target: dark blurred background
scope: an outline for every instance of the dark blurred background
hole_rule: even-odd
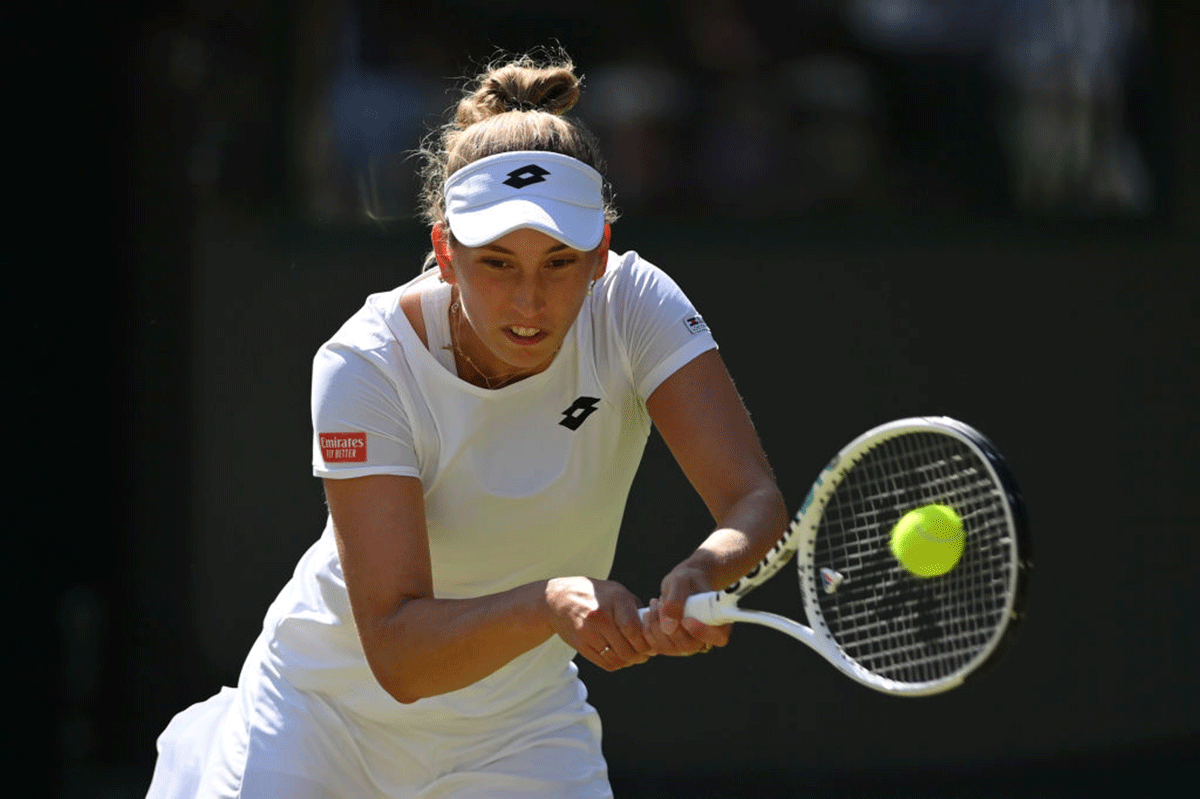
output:
[[[89,486],[39,499],[28,532],[56,567],[47,605],[50,663],[27,678],[53,695],[47,721],[56,790],[68,797],[144,796],[160,731],[174,713],[232,683],[268,604],[325,522],[321,490],[310,471],[309,368],[314,351],[371,292],[392,288],[417,273],[429,239],[417,218],[414,151],[457,99],[457,86],[499,53],[561,43],[587,79],[578,114],[601,137],[623,217],[614,228],[614,249],[635,249],[676,276],[713,326],[792,505],[833,451],[870,425],[905,415],[949,413],[981,428],[1011,458],[1029,505],[1036,550],[1030,614],[1009,657],[977,683],[938,698],[899,701],[858,688],[805,649],[769,631],[739,627],[729,648],[700,659],[664,660],[609,676],[584,665],[619,797],[1166,795],[1191,771],[1200,731],[1197,653],[1197,314],[1196,4],[1126,0],[808,0],[605,3],[196,0],[63,11],[55,27],[75,31],[81,43],[37,47],[18,34],[12,49],[34,65],[69,50],[72,68],[23,72],[48,81],[38,107],[61,181],[37,180],[39,217],[57,220],[20,263],[49,283],[29,352],[45,377],[22,382],[16,398],[47,417],[46,472]],[[614,576],[649,598],[663,572],[703,535],[710,521],[656,437],[632,495]]]

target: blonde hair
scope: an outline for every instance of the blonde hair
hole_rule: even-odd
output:
[[[604,174],[605,170],[596,138],[578,121],[565,116],[579,101],[583,80],[576,74],[574,65],[562,50],[521,55],[502,63],[494,62],[466,87],[450,122],[435,132],[420,150],[423,159],[421,200],[422,218],[431,225],[445,223],[444,181],[453,173],[478,159],[505,152],[527,150],[555,152],[573,157]],[[605,219],[614,222],[618,215],[613,202],[611,188],[606,179],[604,185]]]

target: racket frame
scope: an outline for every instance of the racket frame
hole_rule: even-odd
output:
[[[947,416],[906,418],[885,423],[866,431],[847,444],[823,468],[784,534],[755,568],[724,590],[693,595],[685,603],[684,614],[708,624],[750,623],[766,626],[803,642],[846,675],[865,686],[893,696],[926,696],[958,687],[992,663],[1009,647],[1024,613],[1029,571],[1033,564],[1024,503],[1011,472],[993,444],[973,427]],[[901,682],[873,673],[848,656],[825,625],[818,598],[822,579],[814,565],[815,540],[825,506],[848,471],[865,451],[897,436],[926,432],[952,436],[971,449],[988,471],[990,480],[1003,492],[1007,528],[1014,533],[1018,556],[1011,559],[1009,581],[1014,590],[1007,592],[1002,621],[985,646],[966,663],[947,676],[922,682]],[[784,568],[795,557],[808,626],[774,612],[741,609],[738,601]]]

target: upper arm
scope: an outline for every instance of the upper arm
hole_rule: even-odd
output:
[[[422,483],[417,478],[391,475],[371,475],[357,478],[324,480],[325,491],[333,523],[339,555],[354,616],[368,659],[372,653],[372,646],[385,623],[408,598],[433,596],[433,589],[428,538],[425,521]]]
[[[690,361],[665,380],[648,398],[647,407],[655,426],[683,471],[716,520],[721,520],[732,505],[756,490],[776,490],[772,473],[749,416],[717,350],[709,350]]]

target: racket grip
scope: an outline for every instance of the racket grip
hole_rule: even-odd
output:
[[[688,597],[684,605],[684,616],[695,619],[703,623],[713,625],[726,623],[722,616],[718,613],[717,599],[721,592],[712,591],[693,595]],[[649,612],[649,608],[640,608],[638,617],[644,622],[646,616]]]

